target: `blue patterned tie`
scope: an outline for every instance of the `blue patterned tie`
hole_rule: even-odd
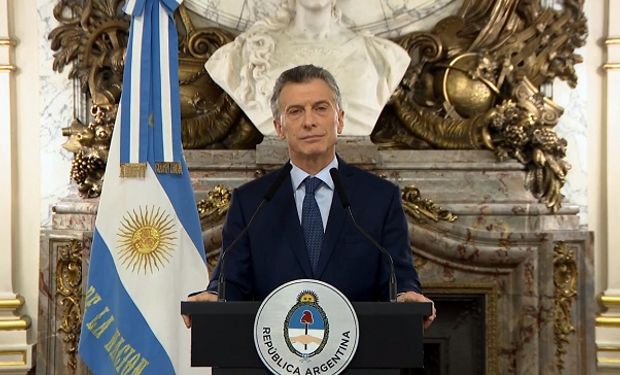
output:
[[[302,225],[305,237],[306,245],[313,271],[316,275],[316,270],[318,263],[322,243],[324,234],[323,225],[320,210],[315,198],[315,190],[319,187],[322,182],[319,178],[309,176],[305,180],[305,195],[302,208]]]

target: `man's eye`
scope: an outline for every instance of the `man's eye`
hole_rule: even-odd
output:
[[[315,106],[315,110],[319,112],[325,112],[329,110],[329,106],[327,105],[320,105],[316,107]]]
[[[303,111],[301,109],[297,108],[292,108],[287,111],[287,113],[290,115],[294,115],[299,114]]]

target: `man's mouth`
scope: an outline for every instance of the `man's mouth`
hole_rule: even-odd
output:
[[[323,137],[323,135],[322,134],[319,134],[315,135],[310,135],[302,136],[300,139],[304,141],[310,141],[319,139]]]

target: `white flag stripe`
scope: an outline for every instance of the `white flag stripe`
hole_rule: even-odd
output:
[[[160,70],[161,94],[160,98],[162,119],[163,153],[164,161],[169,162],[174,161],[173,149],[172,128],[171,93],[171,86],[169,59],[169,20],[168,13],[161,3],[159,3],[159,17],[160,39]],[[172,52],[177,54],[177,51]]]
[[[136,3],[137,0],[127,0],[125,7],[125,11],[128,13],[133,13]]]
[[[187,373],[205,374],[203,369],[184,370],[190,368],[190,352],[181,352],[180,342],[190,342],[190,331],[184,327],[180,314],[180,301],[185,299],[190,292],[203,289],[208,281],[204,262],[184,228],[176,216],[174,209],[149,163],[144,179],[120,178],[118,173],[120,140],[118,132],[114,132],[105,179],[105,185],[112,186],[114,190],[107,190],[101,197],[97,218],[96,227],[112,254],[118,274],[125,288],[157,338],[168,354],[178,374]],[[118,208],[123,207],[128,210],[151,207],[154,202],[176,221],[175,245],[169,259],[157,270],[145,274],[143,270],[132,271],[120,262],[118,250],[120,248],[118,234],[121,221]]]
[[[129,163],[140,163],[140,130],[141,120],[140,112],[141,110],[140,103],[141,71],[142,41],[144,23],[144,13],[132,19],[133,30],[132,31],[132,46],[130,102],[129,114],[130,118],[129,155]]]

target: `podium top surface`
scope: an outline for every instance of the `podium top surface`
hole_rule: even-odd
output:
[[[432,304],[425,302],[411,302],[403,303],[381,302],[353,302],[352,304],[355,310],[358,315],[372,315],[377,314],[386,315],[407,315],[412,316],[419,315],[423,316],[430,315],[432,311]],[[246,314],[253,311],[255,313],[262,302],[239,302],[235,301],[227,302],[191,302],[183,301],[181,304],[181,313],[187,315],[205,314],[206,315],[233,314]]]

